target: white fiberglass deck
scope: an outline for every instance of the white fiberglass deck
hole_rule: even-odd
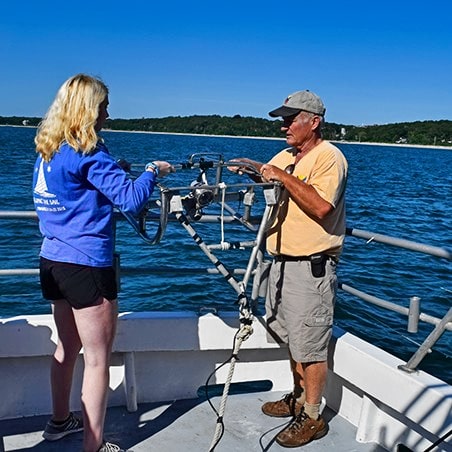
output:
[[[217,416],[208,403],[202,390],[210,374],[209,392],[215,407],[219,410],[221,387],[227,380],[228,366],[220,366],[230,358],[232,341],[238,326],[237,316],[229,313],[199,316],[193,313],[121,313],[113,351],[110,379],[109,407],[105,434],[106,438],[136,452],[143,451],[169,452],[174,451],[200,452],[209,451],[215,431]],[[422,452],[452,427],[452,386],[421,371],[411,374],[400,371],[401,360],[342,330],[335,328],[330,346],[329,373],[325,396],[328,407],[324,413],[331,430],[327,436],[302,448],[308,450],[343,452],[396,450],[398,444],[405,444],[415,452]],[[50,315],[0,319],[0,452],[11,451],[81,451],[82,435],[78,433],[55,443],[46,442],[40,437],[51,410],[49,379],[49,365],[55,345],[55,325]],[[292,385],[286,348],[267,342],[264,318],[255,318],[253,335],[243,343],[238,356],[224,416],[225,432],[215,452],[285,450],[273,441],[277,433],[287,425],[288,420],[268,417],[261,413],[261,404],[266,401],[279,399]],[[71,404],[73,410],[80,410],[80,394],[83,360],[80,355],[76,369]],[[434,450],[452,451],[450,442]]]

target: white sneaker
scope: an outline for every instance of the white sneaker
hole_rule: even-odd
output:
[[[132,452],[134,451],[122,449],[121,447],[115,444],[108,442],[104,442],[98,451],[99,452]]]

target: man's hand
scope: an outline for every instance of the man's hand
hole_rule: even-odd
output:
[[[260,168],[263,164],[246,158],[236,158],[238,159],[233,159],[228,162],[233,163],[237,162],[237,165],[227,165],[227,169],[237,174],[241,175],[246,174],[252,177],[252,176],[259,177]]]

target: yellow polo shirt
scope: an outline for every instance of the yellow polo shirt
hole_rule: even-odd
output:
[[[327,141],[323,141],[306,154],[297,164],[292,174],[313,187],[322,198],[334,207],[333,211],[323,220],[314,219],[304,213],[288,195],[288,192],[284,190],[280,201],[278,216],[267,234],[267,249],[270,254],[275,255],[283,254],[293,256],[305,256],[322,252],[338,257],[342,250],[345,234],[346,223],[345,218],[345,191],[347,178],[348,164],[342,152],[335,146]],[[268,163],[283,169],[295,162],[294,148],[287,148],[282,151],[272,158]]]

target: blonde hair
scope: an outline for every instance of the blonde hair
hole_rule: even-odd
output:
[[[95,128],[99,112],[99,106],[106,98],[108,94],[108,88],[100,79],[83,74],[78,74],[68,79],[60,88],[54,100],[40,124],[35,138],[36,150],[45,161],[49,161],[62,143],[66,142],[78,152],[89,154],[95,149],[99,139]]]

